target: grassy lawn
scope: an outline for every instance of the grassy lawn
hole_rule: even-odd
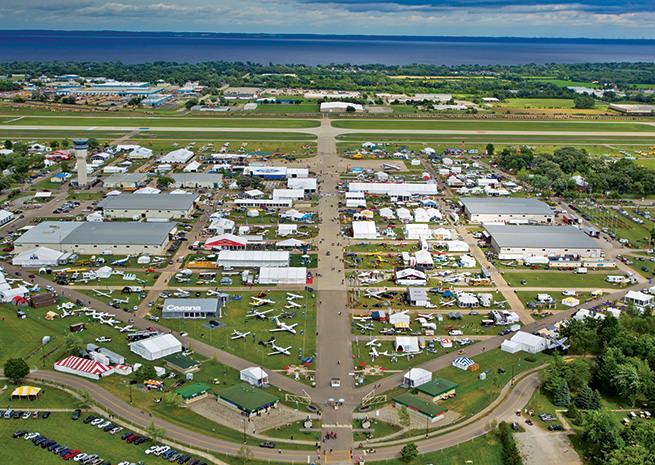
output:
[[[33,410],[36,409],[40,410],[55,409],[77,409],[74,397],[62,390],[52,387],[47,384],[41,384],[30,381],[23,384],[27,385],[37,387],[42,389],[40,395],[36,400],[18,399],[11,399],[11,394],[17,386],[10,384],[7,385],[7,389],[0,394],[0,405],[11,405],[11,408],[15,410],[29,409]]]
[[[89,424],[85,424],[81,421],[72,421],[70,413],[61,413],[55,412],[47,419],[12,420],[0,422],[0,435],[3,439],[0,443],[0,456],[11,457],[12,463],[38,464],[47,465],[62,464],[62,458],[40,447],[36,447],[29,441],[11,438],[12,434],[19,430],[37,431],[61,444],[78,449],[85,453],[96,454],[106,460],[116,463],[127,460],[131,462],[144,461],[150,457],[144,451],[151,445],[150,441],[138,446],[128,444],[120,439],[120,435],[111,435]]]
[[[606,273],[600,273],[576,274],[571,271],[548,271],[544,272],[536,271],[509,272],[503,272],[503,276],[509,285],[520,289],[522,286],[521,281],[525,279],[527,287],[560,288],[566,289],[573,288],[619,288],[618,284],[609,283],[604,279],[609,275]]]
[[[371,429],[366,432],[361,432],[353,431],[353,440],[356,442],[363,442],[368,433],[377,439],[382,438],[398,432],[402,430],[401,426],[394,425],[374,418],[370,418],[371,422]],[[353,430],[362,429],[362,419],[353,419]]]
[[[390,129],[435,130],[439,129],[448,130],[469,130],[542,131],[603,132],[607,131],[624,132],[652,132],[652,127],[646,124],[635,122],[628,123],[604,122],[595,123],[591,122],[570,122],[548,121],[529,122],[508,120],[504,121],[483,121],[421,120],[396,120],[390,119],[386,120],[364,119],[342,119],[331,122],[333,126],[338,128],[359,129]]]
[[[648,247],[648,239],[651,229],[655,228],[655,223],[651,221],[644,219],[644,224],[642,225],[622,216],[613,210],[608,208],[609,211],[604,211],[597,208],[592,208],[585,205],[579,205],[580,214],[587,214],[592,220],[592,222],[600,228],[608,228],[609,232],[614,232],[618,238],[624,238],[628,240],[633,247],[644,248]],[[634,213],[634,209],[623,205],[621,207],[634,216],[640,217]]]
[[[315,354],[316,301],[312,294],[304,291],[299,292],[305,297],[296,302],[308,308],[284,309],[286,302],[286,291],[269,291],[267,297],[277,303],[264,305],[257,308],[260,312],[275,309],[265,315],[271,317],[285,311],[298,313],[292,318],[280,317],[285,324],[297,324],[295,335],[285,331],[268,332],[276,326],[272,320],[262,320],[245,316],[250,312],[250,296],[257,295],[260,291],[255,292],[239,292],[242,300],[230,300],[224,308],[221,320],[227,326],[211,329],[201,325],[207,320],[160,320],[159,323],[175,331],[187,331],[189,336],[253,362],[272,369],[280,370],[287,366],[299,363],[300,350],[302,350],[302,358]],[[291,356],[282,355],[266,356],[271,350],[258,344],[259,341],[266,341],[273,336],[277,339],[275,343],[281,347],[290,347]],[[246,339],[230,340],[234,329],[243,332],[250,332]],[[154,309],[151,313],[157,316],[161,314],[160,309]],[[158,299],[157,304],[162,303],[162,299]]]
[[[300,420],[278,427],[269,429],[260,433],[271,438],[280,439],[288,439],[310,441],[315,441],[320,440],[320,431],[315,432],[313,431],[300,431],[301,428],[304,428],[304,420]],[[321,423],[313,420],[312,428],[321,430]]]
[[[525,305],[530,302],[538,303],[537,294],[546,293],[550,295],[558,303],[553,307],[545,304],[533,310],[539,311],[560,310],[571,308],[562,304],[562,300],[568,297],[562,295],[561,292],[554,292],[520,291],[516,291],[516,295],[521,301]],[[578,292],[576,298],[583,304],[591,299],[590,292]]]
[[[240,128],[307,128],[318,127],[320,123],[316,120],[304,119],[287,119],[273,118],[269,119],[241,118],[199,117],[130,117],[126,118],[121,116],[113,117],[103,116],[76,117],[72,116],[42,117],[34,117],[28,116],[16,121],[3,124],[12,125],[29,125],[86,126],[120,126],[144,128],[171,127],[205,127],[210,128],[215,127]]]
[[[320,105],[317,103],[304,102],[297,104],[258,104],[256,109],[252,111],[243,111],[246,113],[261,113],[284,114],[311,113],[318,113],[320,109]]]
[[[464,309],[452,308],[447,311],[459,312],[463,314],[463,318],[459,319],[449,319],[447,313],[442,311],[438,312],[443,315],[443,322],[437,321],[436,317],[432,320],[436,325],[435,336],[446,336],[450,328],[461,329],[465,336],[482,335],[496,335],[498,332],[498,328],[492,327],[486,328],[481,325],[481,321],[486,318],[487,314],[492,308],[480,308],[474,309],[481,314],[478,316],[472,316],[468,314],[471,309]],[[353,324],[352,333],[368,338],[369,331],[366,331],[362,336],[360,327]],[[383,342],[383,346],[377,350],[382,352],[386,350],[392,351],[393,345],[390,340],[389,343]],[[420,326],[413,315],[411,325],[411,330],[420,330]],[[379,329],[390,326],[382,324],[378,322],[373,322],[375,328],[374,337]],[[435,309],[421,309],[420,313],[433,313]],[[355,312],[368,313],[368,309],[359,309],[355,307]],[[426,343],[434,338],[430,337],[425,337]],[[382,307],[388,312],[388,307]],[[440,349],[437,343],[435,348]],[[354,323],[362,323],[359,321],[355,321]],[[493,306],[494,310],[499,307]],[[443,348],[439,351],[443,353]]]
[[[655,158],[641,158],[635,161],[638,165],[646,167],[651,169],[655,169]]]

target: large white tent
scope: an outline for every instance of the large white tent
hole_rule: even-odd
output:
[[[260,268],[259,279],[259,284],[306,284],[307,270],[305,267],[271,267],[265,266]]]
[[[240,380],[250,384],[258,387],[264,385],[268,384],[268,375],[262,368],[258,367],[249,367],[240,371]]]
[[[411,368],[404,376],[403,381],[403,385],[407,386],[411,389],[415,388],[432,380],[432,374],[431,372],[421,368]]]
[[[12,263],[15,266],[34,267],[51,266],[55,266],[66,263],[66,258],[71,256],[70,254],[58,251],[45,247],[38,247],[20,253],[13,258]]]
[[[142,357],[147,360],[154,360],[162,358],[182,351],[182,345],[172,334],[163,334],[161,335],[155,336],[139,341],[133,342],[129,344],[130,351]]]
[[[248,250],[221,250],[218,255],[217,262],[217,266],[248,267],[283,266],[289,266],[290,254],[286,251],[270,251]]]
[[[377,239],[378,235],[374,221],[352,221],[353,235],[353,239]]]

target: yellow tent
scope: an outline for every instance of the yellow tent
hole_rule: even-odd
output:
[[[15,389],[12,393],[11,397],[38,397],[40,393],[41,389],[36,387],[28,386],[22,386]]]

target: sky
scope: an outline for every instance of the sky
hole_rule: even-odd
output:
[[[388,0],[168,0],[164,2],[156,0],[3,0],[0,4],[0,29],[105,30],[138,31],[175,31],[229,33],[288,33],[453,36],[568,37],[655,39],[655,0],[620,1],[616,0],[551,1],[545,0]]]

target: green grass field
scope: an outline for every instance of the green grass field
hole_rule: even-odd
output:
[[[399,129],[424,130],[476,130],[480,131],[491,130],[516,131],[569,131],[574,132],[583,131],[592,133],[608,131],[619,132],[653,132],[652,126],[636,122],[625,123],[607,122],[577,122],[543,121],[530,122],[509,120],[505,121],[460,121],[438,120],[376,120],[372,119],[362,120],[343,120],[332,121],[332,125],[337,128],[360,129],[386,129],[390,130]]]
[[[46,419],[12,420],[3,420],[0,424],[0,457],[11,458],[11,463],[38,464],[47,465],[62,464],[62,458],[22,438],[14,439],[10,435],[21,429],[40,433],[56,441],[60,444],[78,449],[85,453],[97,454],[104,459],[116,463],[127,460],[131,462],[146,461],[151,462],[151,457],[145,454],[145,450],[152,444],[150,440],[139,446],[126,443],[120,439],[120,435],[111,435],[89,424],[84,424],[81,420],[72,422],[70,413],[60,413],[56,412]]]
[[[518,272],[504,272],[503,276],[507,283],[519,290],[523,286],[521,283],[522,279],[526,281],[526,287],[560,288],[564,289],[574,288],[618,288],[618,285],[609,283],[605,280],[608,274],[604,273],[575,274],[571,271],[548,271],[544,272],[534,271],[522,271]]]
[[[0,393],[0,405],[10,405],[12,409],[17,410],[28,409],[33,410],[37,409],[42,411],[50,409],[73,409],[77,408],[75,400],[71,395],[66,392],[46,384],[41,384],[30,381],[23,384],[35,387],[41,388],[40,396],[36,400],[20,399],[11,399],[11,394],[17,386],[12,384],[7,384],[7,389]],[[32,420],[29,420],[31,426]]]
[[[353,440],[356,442],[361,442],[366,438],[366,434],[371,434],[376,439],[384,438],[385,437],[403,430],[400,426],[394,425],[374,418],[370,418],[371,422],[371,427],[369,432],[353,432]],[[362,429],[362,419],[353,419],[353,430]]]
[[[302,119],[282,119],[278,118],[266,119],[244,118],[198,117],[125,117],[121,116],[115,117],[102,116],[77,117],[73,116],[44,117],[28,116],[15,121],[14,116],[0,120],[0,124],[25,126],[23,125],[48,126],[85,126],[100,127],[104,126],[137,128],[178,127],[182,128],[187,127],[210,128],[214,127],[227,128],[307,128],[318,127],[320,123],[316,120]]]

